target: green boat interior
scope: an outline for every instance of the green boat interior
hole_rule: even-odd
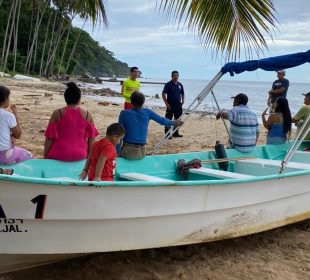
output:
[[[121,158],[117,158],[117,167],[115,177],[115,182],[126,181],[143,181],[167,184],[178,181],[201,181],[228,180],[235,179],[239,180],[252,179],[259,177],[279,174],[281,162],[290,146],[290,143],[280,145],[273,145],[257,146],[253,152],[245,154],[241,153],[234,149],[226,149],[228,159],[239,158],[241,160],[230,160],[227,171],[221,170],[217,162],[211,162],[216,160],[215,151],[206,151],[186,153],[148,156],[141,160],[128,160]],[[14,169],[14,174],[10,176],[11,180],[20,178],[51,179],[60,182],[69,182],[74,181],[76,185],[79,185],[79,175],[84,165],[84,161],[72,162],[63,162],[52,160],[35,159],[12,165],[0,165],[3,168],[10,168]],[[298,171],[310,171],[310,152],[304,151],[310,148],[310,141],[306,141],[300,145],[298,151],[294,154],[283,173],[286,174]],[[202,163],[201,168],[189,168],[186,179],[177,172],[177,163],[181,158],[187,162],[196,159],[202,161],[208,161],[208,163]],[[0,175],[0,178],[8,178],[9,175]]]

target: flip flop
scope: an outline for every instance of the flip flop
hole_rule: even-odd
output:
[[[15,172],[13,171],[15,170],[11,169],[0,168],[0,174],[9,175],[11,175]]]

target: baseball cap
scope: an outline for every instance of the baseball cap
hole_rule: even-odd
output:
[[[232,98],[237,101],[238,101],[239,105],[240,104],[246,105],[248,102],[248,98],[246,94],[240,93],[235,96],[230,97]]]
[[[301,94],[303,95],[309,98],[310,98],[310,92],[309,92],[305,94]]]
[[[277,73],[281,73],[285,75],[286,73],[286,72],[283,68],[282,70],[278,70]]]

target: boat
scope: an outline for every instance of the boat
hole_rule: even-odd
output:
[[[257,146],[252,152],[245,154],[233,149],[226,149],[227,158],[217,159],[214,151],[200,151],[196,152],[148,156],[141,160],[129,160],[118,158],[114,182],[102,182],[80,181],[78,177],[84,165],[84,161],[70,163],[44,159],[34,159],[0,168],[13,168],[13,175],[0,174],[0,273],[4,273],[97,252],[105,252],[174,246],[219,240],[251,234],[275,228],[310,218],[310,184],[310,141],[302,141],[310,128],[306,130],[306,124],[310,120],[310,116],[304,124],[305,130],[300,132],[296,141],[279,145],[269,145]],[[200,162],[197,166],[187,165],[186,173],[180,173],[178,162]],[[222,170],[219,165],[221,161],[228,162],[228,170]],[[202,99],[201,95],[196,98],[199,103]],[[156,145],[154,151],[159,149],[161,145]]]

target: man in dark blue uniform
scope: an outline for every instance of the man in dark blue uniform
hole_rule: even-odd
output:
[[[174,118],[175,120],[179,118],[182,114],[182,106],[184,103],[184,90],[183,85],[179,82],[178,81],[179,75],[178,71],[172,71],[171,76],[172,80],[165,84],[162,94],[163,101],[165,102],[166,108],[166,113],[165,117],[171,120]],[[173,135],[173,137],[183,137],[183,135],[179,134],[178,129]],[[169,129],[169,127],[165,127],[165,134]]]
[[[269,107],[270,106],[273,110],[274,108],[274,104],[277,98],[282,97],[286,97],[288,88],[289,86],[289,80],[288,80],[285,78],[284,77],[286,73],[286,71],[284,70],[281,70],[277,71],[277,80],[273,82],[272,87],[272,89],[268,91],[269,97],[267,102]]]

